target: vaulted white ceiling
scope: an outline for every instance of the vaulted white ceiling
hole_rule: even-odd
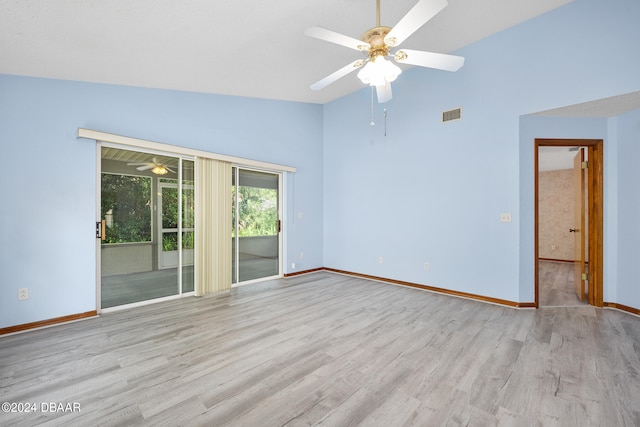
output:
[[[167,89],[316,103],[325,103],[362,88],[362,84],[353,73],[321,91],[311,91],[308,86],[358,58],[359,52],[304,36],[304,28],[317,25],[357,38],[376,23],[376,0],[233,0],[0,0],[0,73]],[[565,4],[573,0],[449,0],[449,6],[402,44],[405,48],[449,53],[483,38]],[[393,27],[418,0],[381,0],[381,24]]]

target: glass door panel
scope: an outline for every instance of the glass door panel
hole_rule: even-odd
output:
[[[233,283],[280,275],[280,269],[279,190],[279,175],[277,174],[234,168],[233,193],[234,198],[233,221]]]
[[[194,162],[189,160],[182,160],[182,198],[181,202],[182,210],[182,221],[181,236],[182,240],[181,244],[182,250],[182,293],[194,291],[194,244],[195,216],[194,169]]]
[[[160,226],[159,235],[159,241],[162,243],[159,246],[159,269],[176,268],[178,264],[178,250],[179,246],[178,237],[178,186],[176,180],[167,180],[163,179],[160,183],[158,194],[159,199],[158,204],[160,208],[158,212]]]
[[[186,231],[179,227],[181,216],[185,214],[179,207],[182,201],[178,194],[178,181],[181,167],[179,158],[102,146],[101,168],[101,218],[105,223],[105,236],[100,248],[101,274],[101,309],[180,294],[180,244],[187,240],[179,233]],[[193,288],[193,274],[191,273],[191,291]],[[192,255],[190,269],[194,269]],[[193,176],[190,185],[193,192]]]

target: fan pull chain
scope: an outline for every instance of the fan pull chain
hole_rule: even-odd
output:
[[[373,118],[374,114],[374,88],[375,87],[371,86],[371,117],[370,126],[375,126],[375,123]]]
[[[387,134],[387,110],[388,109],[384,108],[384,135],[386,138]]]

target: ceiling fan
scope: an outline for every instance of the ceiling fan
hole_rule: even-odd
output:
[[[447,0],[419,0],[411,10],[392,28],[380,25],[380,0],[377,0],[377,14],[376,27],[372,28],[365,32],[360,40],[317,26],[307,28],[304,33],[309,36],[344,46],[365,53],[368,57],[356,60],[310,86],[311,90],[319,90],[362,67],[357,76],[363,83],[376,87],[378,102],[383,103],[392,99],[391,84],[401,72],[401,69],[385,57],[392,56],[395,62],[450,71],[457,71],[464,63],[464,57],[423,51],[404,49],[398,50],[392,54],[391,49],[396,48],[433,17],[447,6]]]
[[[159,175],[164,175],[170,172],[175,174],[176,172],[167,166],[158,162],[156,158],[154,157],[151,162],[145,162],[127,163],[127,166],[137,166],[135,170],[142,171],[151,170],[152,173]]]

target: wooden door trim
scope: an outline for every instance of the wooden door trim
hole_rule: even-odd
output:
[[[604,198],[603,193],[603,139],[557,139],[535,138],[534,143],[534,265],[535,308],[539,307],[539,214],[538,210],[539,184],[538,172],[539,168],[538,149],[544,146],[587,147],[589,167],[588,180],[588,209],[589,213],[588,222],[588,272],[589,276],[588,285],[588,301],[591,306],[603,307],[603,234],[604,230],[603,215]]]
[[[573,161],[573,181],[574,215],[573,219],[574,243],[574,289],[581,302],[585,300],[585,294],[583,273],[586,273],[585,266],[585,237],[588,228],[585,219],[585,211],[587,211],[585,192],[587,188],[585,184],[585,169],[582,167],[585,160],[585,155],[584,148],[580,147],[577,151]]]

